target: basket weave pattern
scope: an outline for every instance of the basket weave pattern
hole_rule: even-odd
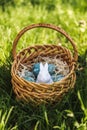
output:
[[[16,95],[17,99],[25,101],[34,103],[39,104],[43,102],[49,103],[50,102],[55,102],[60,100],[66,92],[68,92],[69,89],[73,88],[76,80],[75,67],[76,62],[78,58],[77,49],[74,43],[70,37],[61,29],[60,28],[53,25],[47,24],[34,24],[27,27],[26,27],[21,31],[18,34],[14,41],[13,46],[13,55],[14,61],[12,65],[11,73],[12,77],[12,81],[13,89]],[[54,58],[55,55],[58,59],[60,57],[65,61],[66,61],[69,67],[70,71],[68,75],[66,76],[61,80],[57,82],[55,82],[51,84],[44,84],[46,83],[41,84],[33,82],[29,82],[21,78],[17,75],[17,72],[21,63],[23,64],[30,65],[35,62],[35,60],[38,56],[45,57],[50,57]],[[37,27],[43,27],[52,29],[57,31],[63,34],[71,43],[73,47],[74,51],[74,55],[72,57],[71,51],[66,48],[62,46],[56,45],[37,45],[28,47],[22,50],[16,55],[16,47],[19,40],[24,33],[29,30]]]

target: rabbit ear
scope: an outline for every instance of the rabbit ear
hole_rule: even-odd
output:
[[[43,65],[41,61],[40,66],[40,70],[43,70]]]
[[[45,65],[44,69],[45,67],[45,70],[48,70],[48,63],[46,61]]]

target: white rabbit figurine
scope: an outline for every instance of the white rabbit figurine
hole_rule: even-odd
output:
[[[37,77],[36,82],[39,83],[47,83],[48,84],[53,83],[53,81],[48,71],[48,63],[44,63],[46,64],[44,66],[41,62],[40,65],[40,71]]]

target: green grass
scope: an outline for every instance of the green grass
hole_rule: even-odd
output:
[[[14,0],[8,0],[7,3],[6,0],[0,1],[0,130],[87,130],[87,7],[86,0],[79,1],[79,0],[74,1],[72,0],[35,0],[18,0],[20,1]],[[76,71],[77,77],[75,88],[71,91],[63,98],[61,102],[59,102],[55,105],[46,105],[44,104],[37,107],[36,108],[27,103],[27,105],[20,102],[17,102],[14,94],[12,90],[11,77],[10,70],[11,72],[12,58],[12,44],[18,32],[23,28],[28,25],[35,23],[50,23],[58,26],[62,28],[72,37],[76,44],[78,48],[78,53],[79,57],[78,61],[79,67],[84,69]],[[68,48],[72,48],[70,44],[66,40],[64,37],[55,31],[42,28],[34,29],[29,31],[25,34],[23,36],[20,40],[17,47],[17,52],[26,47],[31,45],[48,43],[53,44],[58,44],[59,41]],[[80,22],[82,19],[84,23],[80,24]]]

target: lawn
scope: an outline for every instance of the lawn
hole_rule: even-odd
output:
[[[14,0],[0,0],[0,130],[87,130],[87,4],[86,0],[81,1],[77,0],[73,1],[74,0],[18,0],[20,1]],[[15,38],[19,31],[25,27],[35,23],[49,23],[60,27],[65,30],[75,42],[78,49],[78,68],[76,72],[77,79],[76,80],[75,88],[67,93],[61,101],[54,105],[50,104],[46,105],[47,104],[40,105],[36,107],[32,106],[28,103],[17,102],[15,95],[12,89],[11,78],[11,68],[13,60],[12,53],[12,48],[13,42]],[[31,45],[40,44],[46,44],[44,43],[55,44],[62,43],[62,45],[72,50],[73,54],[72,46],[67,44],[66,39],[60,35],[55,31],[42,28],[34,29],[27,32],[23,36],[20,40],[17,47],[17,52],[26,47]]]

